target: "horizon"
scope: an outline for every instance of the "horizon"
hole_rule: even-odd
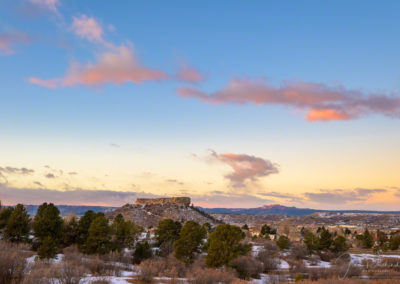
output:
[[[1,119],[0,200],[3,204],[61,202],[78,205],[119,207],[140,197],[190,196],[196,205],[206,208],[254,208],[270,204],[284,204],[289,207],[331,210],[397,211],[400,203],[400,69],[400,37],[400,2],[331,1],[273,2],[253,1],[192,1],[112,2],[49,0],[4,0],[0,12],[0,77]]]

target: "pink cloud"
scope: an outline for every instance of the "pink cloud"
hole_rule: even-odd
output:
[[[108,83],[117,85],[129,82],[140,83],[144,81],[158,80],[162,80],[168,77],[164,72],[146,67],[140,64],[134,53],[133,48],[124,46],[120,46],[100,55],[95,63],[82,64],[78,62],[73,62],[70,66],[68,71],[65,77],[46,80],[34,78],[36,82],[40,82],[40,85],[48,87],[59,86],[73,86],[81,84],[83,85],[90,86],[102,85]]]
[[[179,96],[189,98],[196,98],[206,103],[218,105],[219,104],[240,104],[269,105],[283,105],[308,111],[307,120],[312,121],[345,120],[357,118],[364,115],[377,114],[393,117],[400,118],[400,98],[395,96],[390,96],[383,94],[379,94],[367,95],[360,91],[345,89],[342,85],[331,87],[324,84],[297,81],[291,82],[284,82],[281,86],[277,87],[264,80],[237,79],[231,81],[221,90],[211,93],[206,93],[192,87],[183,87],[176,90]]]
[[[225,176],[228,180],[229,179],[234,187],[244,187],[247,180],[253,181],[253,182],[258,180],[258,178],[268,176],[279,172],[277,165],[267,160],[257,157],[245,154],[235,154],[231,153],[219,154],[212,150],[211,155],[212,157],[228,165],[233,169],[232,173]]]
[[[30,77],[28,80],[31,84],[35,84],[41,86],[49,88],[56,88],[57,84],[57,81],[55,80],[43,80],[39,78],[34,77]]]
[[[0,34],[0,53],[7,55],[13,54],[15,45],[22,44],[27,44],[31,41],[28,35],[22,32],[18,31],[13,31],[11,32],[5,32]]]
[[[185,65],[186,64],[182,64],[176,76],[178,80],[184,81],[186,82],[193,83],[203,81],[205,80],[205,78],[200,72],[193,68]]]
[[[39,7],[50,11],[56,14],[59,14],[57,6],[60,4],[59,0],[29,0],[29,2]]]
[[[78,17],[73,17],[73,22],[71,28],[74,33],[82,38],[84,38],[90,41],[104,42],[103,41],[103,29],[101,25],[93,18],[91,17],[87,17],[86,15],[82,15]]]

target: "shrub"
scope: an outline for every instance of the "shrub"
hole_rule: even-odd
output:
[[[189,282],[193,284],[205,284],[218,283],[227,284],[232,283],[234,282],[236,278],[232,272],[227,271],[223,271],[219,269],[199,268],[195,268],[189,275],[188,273]]]
[[[262,264],[262,272],[267,273],[278,268],[279,260],[275,255],[276,254],[271,254],[269,251],[265,250],[258,253],[257,258]]]
[[[79,284],[81,279],[85,274],[85,268],[72,262],[65,262],[63,261],[62,263],[56,264],[51,267],[51,271],[54,279],[57,279],[59,284]]]
[[[247,279],[254,278],[258,279],[260,278],[259,274],[264,271],[263,270],[263,264],[255,259],[249,256],[239,256],[232,262],[231,266],[237,271],[238,277],[245,280]]]
[[[308,255],[309,254],[306,246],[302,244],[298,245],[296,245],[292,246],[291,252],[291,256],[296,259],[298,260],[303,259],[305,259]]]
[[[20,283],[23,277],[26,261],[23,255],[19,250],[18,246],[3,242],[0,242],[0,284],[7,284]]]

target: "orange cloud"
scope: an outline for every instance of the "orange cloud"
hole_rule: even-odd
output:
[[[322,84],[310,82],[295,81],[289,82],[284,82],[281,86],[277,87],[262,79],[251,80],[249,79],[238,79],[230,81],[223,89],[208,94],[192,87],[184,87],[177,90],[178,95],[187,98],[196,98],[206,103],[217,105],[218,104],[230,104],[279,105],[283,105],[308,111],[307,120],[312,121],[345,120],[357,118],[364,115],[379,114],[391,117],[400,118],[400,97],[383,94],[376,94],[368,95],[356,90],[349,90],[340,85],[332,87]]]
[[[342,113],[340,113],[332,109],[310,109],[307,116],[307,120],[310,121],[320,121],[339,120],[346,120],[350,119],[350,116],[346,114]]]
[[[60,86],[73,86],[81,84],[83,85],[90,86],[102,85],[108,83],[117,85],[128,82],[140,83],[144,81],[158,80],[162,80],[168,77],[164,72],[146,67],[140,64],[134,53],[133,48],[125,46],[120,46],[113,49],[100,55],[95,63],[82,64],[77,62],[72,63],[65,77],[46,80],[35,78],[29,82],[47,87]]]

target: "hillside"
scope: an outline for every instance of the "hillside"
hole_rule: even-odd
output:
[[[183,222],[191,220],[195,221],[201,224],[207,223],[213,224],[217,223],[213,217],[194,207],[189,206],[190,202],[190,198],[185,198],[182,202],[182,198],[161,198],[159,199],[138,199],[135,204],[127,204],[106,214],[106,218],[112,219],[119,214],[122,214],[125,220],[130,220],[139,225],[144,226],[142,227],[156,226],[160,220],[169,218],[178,221]]]

